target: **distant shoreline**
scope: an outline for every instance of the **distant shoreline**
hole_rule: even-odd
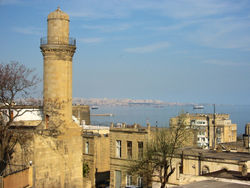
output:
[[[78,105],[100,106],[153,106],[157,107],[174,106],[190,106],[201,105],[205,107],[208,106],[212,106],[213,104],[214,103],[208,104],[210,103],[189,103],[171,102],[167,102],[159,100],[147,99],[120,99],[94,98],[87,99],[81,98],[74,98],[73,100],[73,104]],[[250,105],[250,104],[216,104],[216,106],[224,106],[222,105],[229,106],[233,106],[238,105],[245,106]]]

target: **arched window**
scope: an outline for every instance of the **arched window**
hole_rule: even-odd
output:
[[[209,169],[209,167],[207,166],[203,166],[202,169],[202,175],[206,174],[210,172]]]

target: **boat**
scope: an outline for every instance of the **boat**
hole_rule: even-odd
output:
[[[195,105],[194,104],[193,109],[204,109],[204,106],[202,105]]]
[[[99,107],[97,106],[92,106],[91,109],[94,110],[99,109]]]

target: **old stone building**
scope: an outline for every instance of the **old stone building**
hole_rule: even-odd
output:
[[[109,131],[105,131],[108,129],[101,129],[104,127],[95,127],[95,129],[89,130],[90,129],[85,129],[82,136],[83,138],[83,165],[85,169],[83,176],[84,176],[84,187],[89,188],[87,187],[95,188],[93,187],[107,186],[109,185],[110,165],[110,142]]]
[[[169,182],[170,184],[174,184],[181,185],[196,181],[201,181],[206,179],[206,177],[213,177],[213,174],[217,173],[217,178],[225,178],[241,180],[250,180],[250,156],[248,153],[226,152],[220,152],[212,150],[197,149],[191,148],[184,148],[179,150],[175,157],[174,161],[174,165],[176,169],[175,173],[171,175]],[[225,171],[233,175],[219,175],[220,171]],[[155,183],[156,188],[157,187],[157,183]],[[250,185],[250,182],[247,183]]]
[[[79,124],[84,125],[88,125],[92,124],[90,122],[90,107],[87,105],[73,105],[72,108],[72,113],[74,117],[76,117],[79,123]]]
[[[216,148],[218,144],[223,143],[232,142],[236,142],[237,140],[237,125],[232,123],[229,117],[229,114],[191,114],[187,113],[182,117],[184,117],[186,125],[188,126],[195,131],[196,131],[196,138],[195,142],[197,146],[204,148]],[[181,116],[177,116],[172,118],[171,117],[169,124],[173,127],[177,125],[178,120]]]
[[[248,149],[249,152],[250,150],[250,123],[247,123],[245,126],[245,134],[243,134],[243,146]]]
[[[129,174],[128,174],[127,170],[130,164],[133,160],[137,160],[142,157],[145,150],[146,145],[150,136],[150,124],[146,127],[142,127],[139,125],[135,124],[131,126],[123,124],[119,127],[112,124],[110,128],[110,187],[124,187],[134,185],[138,185],[140,188],[143,184],[143,180],[142,177],[133,177]]]
[[[219,150],[207,150],[190,147],[185,147],[187,148],[180,149],[175,153],[172,161],[172,165],[175,169],[174,173],[171,175],[168,183],[174,185],[181,185],[196,181],[207,180],[216,173],[220,173],[220,178],[228,178],[242,180],[247,179],[250,174],[250,161],[249,154],[247,153],[228,152]],[[117,187],[129,187],[134,186],[141,187],[145,187],[146,183],[142,177],[133,176],[127,172],[131,163],[131,162],[139,159],[145,149],[146,144],[150,139],[156,128],[151,127],[141,127],[137,125],[130,126],[123,124],[120,126],[115,126],[112,124],[110,128],[110,187],[114,188]],[[153,178],[152,187],[160,187],[159,182],[154,180]],[[184,122],[188,123],[190,121],[185,118]],[[191,142],[187,140],[189,144],[185,144],[189,146]],[[228,175],[222,175],[226,173]]]

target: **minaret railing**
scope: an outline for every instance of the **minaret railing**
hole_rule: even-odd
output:
[[[45,37],[41,37],[40,40],[40,45],[46,45],[50,44],[61,45],[65,45],[76,46],[76,39],[71,37],[65,38],[67,37],[62,38],[64,37],[56,37],[56,38],[54,37],[50,39],[49,38],[49,42],[48,42],[48,38],[47,36]]]

